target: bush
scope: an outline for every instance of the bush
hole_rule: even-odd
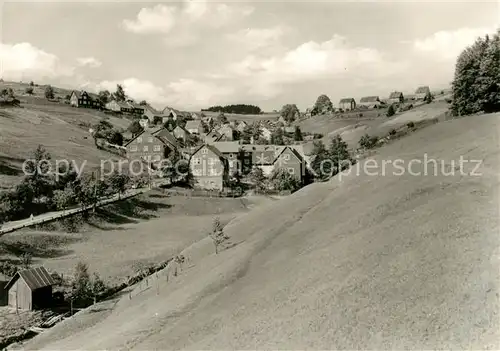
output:
[[[368,149],[375,147],[378,141],[378,137],[374,136],[371,136],[367,134],[365,134],[365,135],[361,137],[359,141],[359,145],[363,148]]]
[[[389,132],[389,135],[392,136],[396,135],[397,133],[395,129],[391,129]]]
[[[387,117],[390,117],[394,115],[395,114],[395,110],[394,105],[390,105],[386,113]]]
[[[270,178],[274,189],[280,191],[289,191],[293,192],[299,189],[301,186],[299,178],[289,173],[286,169],[280,168],[274,171]]]
[[[29,95],[33,95],[34,91],[33,87],[28,87],[25,89],[25,93]]]
[[[408,129],[412,129],[416,127],[415,126],[414,122],[411,122],[411,121],[407,123],[407,127]]]
[[[46,99],[50,99],[48,100],[54,99],[55,95],[54,93],[54,89],[49,85],[48,85],[45,90],[45,95]]]

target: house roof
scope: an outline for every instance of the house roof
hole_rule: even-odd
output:
[[[173,146],[177,149],[181,148],[177,140],[173,134],[169,132],[166,128],[162,127],[158,130],[151,133],[151,134],[162,141],[162,142],[171,144]]]
[[[200,146],[193,152],[192,156],[193,155],[194,155],[204,147],[205,147],[211,151],[222,159],[226,159],[225,158],[221,152],[221,151],[217,149],[217,148],[212,145],[208,144],[205,144]]]
[[[360,103],[369,102],[377,102],[379,101],[379,97],[377,96],[365,96],[360,99]]]
[[[430,90],[429,86],[422,86],[418,87],[415,93],[416,94],[426,94],[431,91]]]
[[[356,100],[353,98],[342,98],[339,103],[350,103]]]
[[[240,145],[238,141],[228,141],[224,142],[214,142],[210,145],[212,145],[218,149],[221,153],[238,153],[240,149]]]
[[[190,120],[186,122],[185,129],[196,129],[201,127],[201,121],[199,120]]]
[[[53,279],[44,267],[36,267],[17,272],[12,278],[5,286],[5,290],[8,290],[15,282],[20,276],[23,279],[31,290],[35,290],[41,288],[53,285],[55,285],[55,281]]]
[[[84,90],[80,91],[77,91],[75,90],[71,93],[75,93],[75,94],[79,100],[80,99],[83,93],[87,93],[87,95],[93,99],[98,99],[98,95],[93,93],[90,93]]]
[[[392,92],[389,97],[389,99],[392,99],[399,98],[403,95],[402,92]]]
[[[279,151],[275,157],[274,161],[273,159],[273,164],[277,162],[280,157],[287,149],[291,151],[300,161],[302,161],[304,160],[302,156],[293,148],[286,146],[282,148],[281,151]]]

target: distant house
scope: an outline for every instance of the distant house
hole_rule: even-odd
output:
[[[393,92],[391,93],[390,93],[388,101],[390,104],[395,103],[403,103],[404,101],[404,97],[402,92]]]
[[[361,98],[358,105],[361,106],[363,106],[369,108],[376,108],[380,107],[382,103],[379,97],[377,96],[367,96]]]
[[[131,108],[131,113],[137,115],[141,116],[144,115],[146,108],[146,106],[145,105],[141,105],[131,100],[130,100],[126,102],[128,103],[128,104]]]
[[[240,133],[244,131],[245,127],[247,127],[248,124],[244,121],[240,121],[238,122],[237,122],[235,127],[237,131],[241,132]]]
[[[102,108],[102,104],[98,98],[98,96],[94,94],[89,93],[85,91],[77,92],[79,91],[72,91],[70,98],[70,105],[71,105],[75,107],[96,108],[94,109]]]
[[[272,134],[271,127],[268,126],[264,124],[261,124],[260,127],[261,133],[261,137],[267,140],[270,140]]]
[[[139,159],[145,161],[157,162],[169,156],[173,152],[180,149],[180,145],[174,136],[169,131],[164,128],[160,128],[158,129],[146,129],[141,133],[136,136],[125,145],[124,146],[127,150],[127,157],[131,160]]]
[[[192,174],[195,180],[195,187],[210,190],[223,190],[226,182],[228,179],[228,168],[227,161],[221,152],[212,145],[202,145],[196,150],[194,152],[189,161],[189,166]]]
[[[250,163],[249,167],[257,167],[263,170],[264,175],[269,176],[272,172],[274,168],[274,162],[276,157],[277,151],[277,147],[274,145],[241,145],[242,152],[249,154],[250,158],[250,162],[245,162],[246,156],[243,157],[244,163],[244,167]]]
[[[415,96],[416,100],[423,100],[430,91],[430,90],[429,86],[420,86],[422,87],[418,87],[415,93]]]
[[[144,116],[148,118],[149,122],[153,124],[156,121],[161,121],[163,124],[163,114],[162,112],[155,109],[151,106],[150,105],[146,105],[144,109],[143,117]]]
[[[225,140],[227,141],[231,141],[234,139],[233,136],[234,131],[233,127],[229,124],[225,124],[218,128],[218,132],[222,135],[223,135]]]
[[[354,98],[344,98],[340,100],[339,104],[339,108],[345,111],[354,110],[356,107],[356,102]]]
[[[173,131],[172,132],[172,133],[176,139],[180,139],[184,142],[186,142],[190,137],[190,133],[184,128],[178,125],[177,125]]]
[[[23,310],[33,310],[46,308],[51,306],[52,302],[52,288],[55,283],[53,279],[44,267],[37,267],[19,271],[17,272],[5,286],[4,290],[7,292],[7,300],[10,307]]]
[[[228,170],[230,176],[236,172],[242,173],[242,161],[240,153],[240,145],[238,141],[224,141],[222,142],[214,142],[212,145],[221,152],[223,156],[227,159],[228,163]]]
[[[190,120],[186,122],[185,128],[188,132],[192,134],[199,135],[203,133],[203,129],[202,124],[200,120]]]
[[[221,140],[223,136],[221,133],[219,133],[215,128],[213,129],[205,135],[204,139],[205,143],[210,144]]]
[[[130,104],[128,102],[124,102],[113,100],[109,102],[105,105],[105,109],[112,111],[122,113],[132,114],[134,111],[134,107]]]

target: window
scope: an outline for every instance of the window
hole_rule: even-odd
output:
[[[202,170],[200,169],[193,169],[192,172],[194,176],[201,176],[202,174]]]
[[[201,160],[198,158],[193,158],[192,161],[193,159],[193,164],[195,165],[199,165],[201,164]]]
[[[230,160],[229,163],[229,167],[232,167],[230,168],[234,167],[234,163],[235,161]]]
[[[144,147],[143,145],[143,150],[144,152],[148,152],[148,147],[146,144]]]
[[[230,155],[229,153],[229,158],[233,158],[234,155],[231,153]]]
[[[294,168],[288,168],[289,175],[290,174],[292,174],[292,176],[295,172]]]
[[[133,152],[137,151],[137,147],[138,146],[135,145],[131,146],[130,151],[134,151]]]
[[[153,141],[153,137],[149,137],[148,140],[149,143],[152,143]]]
[[[154,145],[153,149],[156,153],[157,152],[161,151],[161,146],[159,145]]]
[[[202,155],[203,154],[207,154],[208,150],[205,148],[201,150]]]
[[[217,174],[218,172],[216,168],[209,168],[208,173],[211,176],[216,176],[219,174]]]
[[[142,141],[142,137],[138,137],[137,139],[137,143],[142,143],[143,139]]]
[[[284,160],[287,161],[291,160],[290,159],[290,155],[289,154],[285,154],[284,156]]]
[[[208,164],[211,165],[211,166],[216,164],[216,160],[213,158],[209,158],[208,160]]]

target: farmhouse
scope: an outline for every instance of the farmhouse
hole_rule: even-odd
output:
[[[127,101],[127,102],[131,107],[131,113],[133,114],[142,116],[145,112],[146,106],[138,104],[131,100]]]
[[[133,113],[133,106],[126,102],[116,101],[117,100],[113,100],[109,102],[105,105],[106,109],[111,111],[123,113]]]
[[[97,95],[89,93],[85,91],[78,92],[76,91],[72,91],[70,98],[70,105],[71,105],[75,107],[96,108],[94,109],[102,108],[102,105]]]
[[[228,177],[228,171],[227,160],[218,149],[211,145],[202,145],[192,155],[189,162],[189,166],[195,180],[195,187],[210,190],[223,190]]]
[[[361,106],[363,106],[369,108],[379,108],[381,105],[382,104],[378,96],[367,96],[361,98],[358,105]]]
[[[169,156],[173,152],[181,148],[175,137],[163,127],[159,129],[148,129],[137,135],[124,146],[127,150],[127,157],[131,160],[135,160],[137,159],[146,161],[150,160],[153,162],[157,162]]]
[[[415,96],[416,100],[423,100],[430,91],[430,90],[429,86],[420,86],[422,87],[418,87],[415,93]]]
[[[339,109],[341,109],[345,111],[354,110],[356,107],[356,102],[354,98],[344,98],[340,100],[339,105]]]
[[[390,103],[403,103],[404,101],[404,97],[402,92],[396,92],[398,91],[390,93],[388,101]]]
[[[190,133],[183,127],[179,125],[175,125],[177,126],[173,129],[172,133],[176,139],[181,140],[185,143],[186,141],[190,139]]]
[[[236,172],[242,173],[242,161],[240,155],[240,145],[238,141],[224,141],[222,142],[215,142],[212,144],[215,148],[221,152],[223,156],[227,159],[228,163],[228,170],[230,176]]]
[[[227,141],[231,141],[234,139],[233,136],[234,130],[230,124],[224,124],[218,129],[218,133],[219,133],[225,138],[223,139]]]
[[[17,309],[28,310],[42,309],[50,306],[52,302],[52,286],[56,284],[53,279],[44,267],[37,267],[17,272],[5,286],[5,290],[7,293],[7,300],[9,306]]]
[[[292,175],[298,178],[301,183],[305,174],[305,164],[304,160],[300,154],[294,149],[289,147],[284,147],[278,154],[275,158],[273,162],[273,170],[281,169],[285,169]]]
[[[189,133],[198,135],[202,134],[203,130],[202,124],[200,120],[190,120],[186,122],[185,128]]]
[[[241,147],[243,152],[249,154],[250,158],[250,162],[246,164],[250,163],[250,167],[257,167],[262,169],[263,173],[267,176],[271,174],[274,168],[274,162],[276,157],[277,149],[275,145],[242,145]],[[245,167],[245,160],[244,165]]]

